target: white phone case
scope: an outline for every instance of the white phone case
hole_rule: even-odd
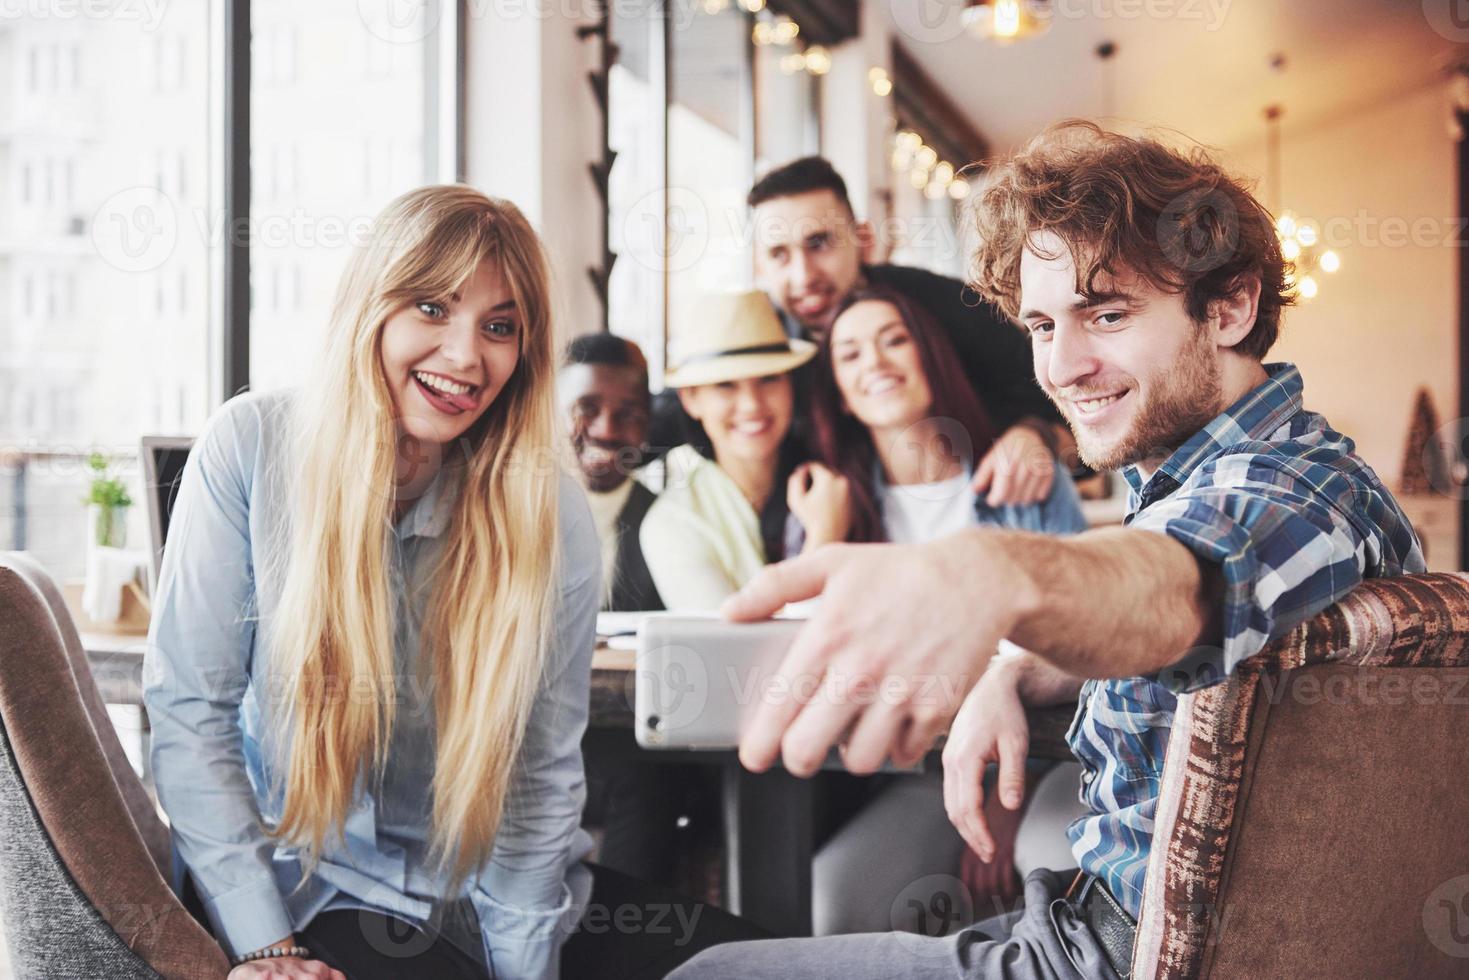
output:
[[[663,616],[648,618],[639,626],[635,681],[635,736],[641,746],[651,749],[730,749],[736,747],[746,724],[763,698],[771,694],[771,679],[805,620],[783,619],[734,624],[716,617]]]

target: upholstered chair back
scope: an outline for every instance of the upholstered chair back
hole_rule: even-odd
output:
[[[1244,663],[1230,680],[1181,698],[1168,749],[1131,975],[1138,978],[1400,977],[1415,980],[1469,976],[1469,581],[1456,574],[1371,580]]]
[[[76,978],[224,978],[230,967],[223,951],[177,900],[162,875],[168,836],[144,789],[128,764],[102,703],[75,629],[53,583],[34,562],[22,555],[0,553],[0,894],[11,965],[17,977]]]

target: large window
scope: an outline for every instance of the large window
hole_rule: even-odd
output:
[[[0,421],[0,547],[25,548],[63,578],[82,574],[85,551],[85,454],[96,449],[115,459],[137,498],[137,438],[146,433],[196,432],[208,412],[212,331],[208,245],[214,229],[209,188],[209,4],[170,4],[155,11],[113,4],[98,16],[0,18]],[[133,542],[143,535],[142,508],[132,508]]]
[[[411,188],[453,176],[436,153],[441,141],[437,80],[446,3],[361,3],[356,0],[253,0],[251,118],[252,224],[250,381],[256,391],[302,383],[323,334],[339,275],[352,245],[362,239],[373,216],[392,198]]]
[[[753,97],[749,14],[736,4],[713,13],[702,12],[688,19],[671,33],[668,126],[670,200],[668,204],[669,268],[668,305],[671,356],[677,357],[676,340],[680,327],[698,316],[700,297],[710,292],[747,288],[750,284],[750,250],[744,201],[753,179]]]
[[[145,548],[148,530],[138,462],[141,436],[196,435],[222,396],[246,381],[257,390],[302,382],[324,326],[346,252],[387,200],[416,185],[455,178],[459,162],[459,4],[452,1],[364,3],[353,0],[199,0],[165,5],[106,4],[71,16],[0,18],[0,548],[31,551],[60,580],[78,580],[86,571],[88,455],[100,451],[136,503],[128,512],[128,547]],[[248,63],[252,82],[243,98],[253,123],[247,132],[229,131],[231,83]],[[251,192],[225,199],[222,176],[248,162]],[[250,279],[227,256],[247,231]],[[248,378],[226,359],[249,338]],[[246,288],[251,298],[249,319],[224,300]]]
[[[756,46],[754,53],[754,70],[756,129],[756,171],[760,174],[800,157],[818,153],[820,148],[818,103],[820,78],[801,67],[791,67],[791,49],[774,43]]]
[[[616,257],[608,284],[608,323],[610,331],[638,343],[648,360],[655,385],[661,379],[663,367],[665,266],[680,259],[667,253],[665,230],[665,68],[663,19],[654,8],[611,5],[611,38],[620,53],[609,74],[608,141],[616,156],[608,180],[608,232],[610,249]]]
[[[609,81],[609,143],[616,156],[609,183],[609,240],[616,259],[609,284],[609,325],[613,332],[639,342],[648,357],[655,389],[668,357],[667,338],[697,315],[701,295],[751,286],[751,233],[744,200],[755,177],[770,168],[820,150],[818,99],[821,79],[793,64],[804,48],[791,37],[775,43],[755,44],[756,24],[768,30],[779,21],[756,0],[735,3],[679,4],[659,9],[657,5],[612,5],[612,37],[620,52]]]

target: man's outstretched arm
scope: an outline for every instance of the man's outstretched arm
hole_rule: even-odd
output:
[[[744,620],[765,618],[786,603],[822,595],[819,609],[798,636],[768,691],[788,692],[761,703],[740,749],[743,763],[760,772],[780,757],[797,776],[814,772],[834,744],[845,739],[847,764],[857,772],[875,768],[888,756],[903,759],[925,751],[948,724],[1005,637],[1077,677],[1124,676],[1149,672],[1175,662],[1204,632],[1212,605],[1205,574],[1189,549],[1161,534],[1113,529],[1066,537],[977,528],[925,545],[834,545],[767,568],[722,607],[728,617]]]

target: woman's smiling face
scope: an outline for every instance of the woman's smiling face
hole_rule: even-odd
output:
[[[791,426],[794,413],[794,390],[790,374],[781,374],[680,388],[679,396],[685,411],[702,425],[714,448],[716,459],[722,461],[737,459],[762,463],[774,461]]]
[[[933,403],[932,391],[915,342],[898,308],[885,300],[866,300],[856,303],[842,313],[831,327],[831,362],[837,386],[849,411],[868,429],[903,430],[929,416]]]
[[[400,433],[426,443],[446,445],[465,433],[481,417],[503,389],[519,362],[521,345],[521,319],[499,263],[485,259],[457,291],[447,296],[426,296],[413,300],[386,319],[381,339],[380,360],[392,399],[396,425]]]

